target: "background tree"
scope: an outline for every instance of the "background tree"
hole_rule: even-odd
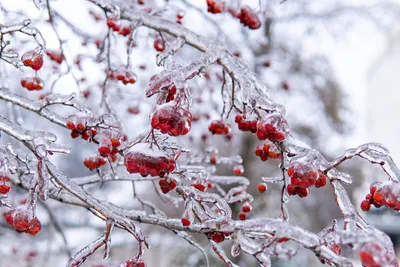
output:
[[[297,263],[303,266],[319,262],[333,266],[353,266],[352,259],[357,258],[366,266],[399,266],[389,236],[364,222],[343,186],[354,181],[348,173],[337,169],[342,163],[356,156],[379,165],[388,176],[387,181],[373,184],[360,207],[366,212],[373,206],[399,210],[399,171],[384,147],[373,142],[346,151],[338,141],[349,128],[348,115],[344,116],[344,97],[327,58],[314,44],[327,37],[320,30],[326,28],[329,36],[342,35],[355,19],[371,21],[383,31],[398,18],[399,5],[393,2],[357,6],[335,1],[322,6],[316,1],[182,1],[47,1],[2,1],[2,23],[0,28],[1,88],[1,128],[0,189],[4,218],[6,254],[9,259],[12,247],[25,244],[13,252],[28,265],[43,262],[54,267],[49,255],[55,255],[56,262],[78,267],[88,258],[95,259],[91,266],[146,266],[184,266],[241,266]],[[158,263],[145,258],[151,243],[156,249],[166,247],[169,255],[155,252]],[[116,247],[124,247],[124,255],[117,254]],[[99,261],[99,256],[111,256],[111,260]],[[189,250],[187,244],[197,249],[197,254]],[[89,242],[79,235],[93,238]]]

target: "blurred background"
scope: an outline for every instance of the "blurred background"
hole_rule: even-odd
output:
[[[217,40],[238,56],[269,85],[269,98],[286,106],[287,116],[293,135],[318,150],[330,160],[340,156],[345,150],[370,141],[380,142],[388,148],[397,163],[400,159],[400,147],[397,140],[400,125],[395,116],[399,112],[400,90],[400,1],[364,0],[308,0],[266,1],[260,8],[259,1],[241,1],[259,11],[263,26],[254,32],[244,28],[229,14],[215,15],[207,13],[206,0],[149,1],[145,4],[165,8],[165,15],[184,9],[183,25],[204,36]],[[104,224],[85,210],[50,200],[39,205],[38,215],[45,229],[35,237],[17,234],[1,220],[0,227],[0,267],[15,266],[65,266],[68,259],[68,251],[74,253],[96,238],[104,229]],[[200,118],[193,126],[190,137],[181,139],[194,151],[203,151],[207,148],[217,148],[222,156],[241,155],[244,160],[245,175],[251,182],[248,192],[255,197],[251,218],[279,216],[280,192],[279,186],[271,185],[266,194],[259,194],[256,187],[262,176],[278,176],[280,171],[277,161],[262,162],[254,155],[254,148],[261,143],[254,135],[239,132],[230,117],[233,133],[232,140],[208,134],[207,127],[211,119],[218,119],[222,107],[217,74],[220,69],[216,66],[209,70],[214,76],[209,83],[199,79],[190,82],[195,100],[191,112]],[[98,52],[94,42],[107,32],[102,11],[83,0],[57,0],[49,1],[59,16],[57,23],[61,39],[65,40],[67,60],[73,62],[77,55],[88,55],[82,62],[82,69],[74,75],[85,78],[78,88],[71,74],[66,74],[55,80],[54,73],[62,73],[67,66],[56,68],[47,59],[42,74],[47,86],[44,92],[30,93],[28,97],[34,99],[49,91],[51,83],[53,92],[67,94],[73,92],[80,93],[82,88],[90,90],[90,97],[80,97],[97,114],[101,114],[99,82],[104,76],[102,65],[93,60]],[[146,129],[150,123],[148,119],[154,100],[144,98],[144,91],[151,76],[161,71],[155,64],[156,51],[151,47],[155,34],[141,27],[137,32],[132,56],[133,66],[139,78],[137,84],[127,87],[115,86],[109,96],[113,108],[122,121],[125,132],[132,137]],[[149,267],[186,266],[205,266],[201,253],[171,232],[150,225],[140,225],[151,241],[152,249],[145,252],[145,259]],[[81,162],[93,152],[93,146],[80,140],[71,140],[68,132],[35,115],[18,108],[12,109],[0,100],[0,113],[10,116],[17,114],[27,129],[50,129],[59,136],[59,141],[73,147],[71,156],[54,156],[53,162],[70,177],[79,177],[91,174]],[[341,215],[329,186],[311,192],[308,198],[291,197],[288,205],[292,223],[316,233]],[[18,0],[1,0],[0,23],[6,25],[29,17],[44,35],[48,49],[58,49],[58,43],[53,30],[47,22],[47,11],[36,9],[32,1]],[[354,183],[346,188],[357,208],[369,190],[369,185],[375,181],[384,181],[386,177],[379,167],[370,165],[355,158],[340,168],[353,176]],[[136,244],[132,237],[116,229],[112,241],[111,260],[101,260],[101,251],[89,258],[82,266],[115,266],[120,262],[128,259],[136,253]],[[119,182],[89,185],[85,188],[95,196],[125,207],[142,208],[134,198],[130,182]],[[393,241],[400,256],[400,217],[397,212],[381,208],[365,213],[359,210],[365,220],[387,233]],[[136,185],[137,195],[151,201],[170,216],[179,218],[182,213],[182,203],[176,207],[156,194],[150,181]],[[1,62],[0,68],[2,84],[21,94],[26,94],[19,84],[20,79],[27,74]],[[308,250],[300,249],[293,261],[274,260],[273,266],[323,266]],[[187,64],[201,55],[190,48],[183,48],[175,58],[180,64]],[[125,61],[125,40],[114,40],[115,65]],[[23,51],[36,45],[25,38],[17,36],[11,43],[16,50]],[[258,266],[253,258],[242,254],[233,260],[241,266]],[[361,266],[355,251],[342,246],[344,255],[354,259],[355,266]],[[21,188],[13,193],[12,206],[27,197]],[[232,166],[218,166],[217,174],[232,175]],[[211,266],[224,266],[208,248]],[[59,107],[53,110],[65,115],[71,114],[71,110]],[[194,236],[202,246],[207,247],[207,240],[202,236]],[[103,17],[97,22],[89,14],[89,9]],[[126,111],[135,106],[141,112],[135,115]],[[0,143],[14,142],[2,134]],[[231,244],[225,241],[224,248],[229,253]],[[70,25],[81,30],[85,34],[79,35]],[[241,207],[233,206],[236,215]],[[131,5],[135,8],[136,1],[132,0]],[[126,1],[107,1],[121,3]]]

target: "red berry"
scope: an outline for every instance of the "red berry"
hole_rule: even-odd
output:
[[[158,38],[154,41],[154,44],[153,45],[156,50],[156,51],[161,52],[163,52],[165,49],[164,41],[162,39]]]
[[[75,124],[72,122],[68,121],[66,125],[68,129],[73,130],[75,130]]]
[[[99,154],[104,157],[106,157],[111,153],[111,149],[108,147],[99,147],[98,150]]]
[[[182,218],[181,221],[183,226],[190,226],[191,223],[189,219],[185,218]]]
[[[332,244],[330,247],[330,248],[335,254],[340,255],[342,251],[341,246],[337,244]]]
[[[84,132],[86,130],[86,126],[82,124],[77,124],[76,126],[76,130],[80,132]]]
[[[371,206],[369,200],[366,200],[362,201],[361,205],[361,209],[366,212],[370,210]]]
[[[209,159],[210,164],[216,165],[215,164],[219,163],[219,157],[216,155],[211,155]]]
[[[242,207],[242,211],[246,213],[250,212],[252,210],[252,206],[249,204],[244,204]]]
[[[206,186],[202,184],[198,183],[195,183],[191,185],[193,186],[193,187],[202,192],[205,192],[206,188]]]
[[[244,169],[242,165],[235,165],[233,169],[233,170],[236,176],[237,175],[242,175],[244,171]]]
[[[214,242],[219,243],[224,241],[225,239],[225,237],[223,233],[219,232],[210,232],[209,234],[208,232],[208,237],[212,239]]]
[[[241,220],[246,220],[246,214],[244,212],[240,212],[238,215],[238,218]]]
[[[322,173],[320,173],[319,176],[319,178],[317,179],[315,183],[315,187],[319,188],[325,186],[326,184],[327,177]]]
[[[80,132],[79,132],[75,130],[74,129],[71,133],[71,137],[74,139],[80,136]]]
[[[259,183],[257,186],[259,192],[263,193],[264,192],[267,190],[267,185],[264,183]]]

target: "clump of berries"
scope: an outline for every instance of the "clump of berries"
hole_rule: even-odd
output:
[[[129,25],[121,25],[120,21],[114,18],[108,18],[106,23],[109,28],[123,36],[125,36],[129,35],[132,31]]]
[[[44,84],[43,80],[38,77],[27,77],[29,78],[25,78],[21,79],[21,86],[29,90],[30,91],[35,91],[42,90],[44,86]]]
[[[250,8],[250,7],[246,5],[246,6],[241,7],[240,13],[239,11],[236,15],[236,16],[244,26],[246,26],[251,29],[257,29],[261,27],[261,22],[254,10]]]
[[[94,123],[94,118],[86,116],[82,116],[72,115],[67,118],[67,122],[66,124],[67,128],[71,130],[71,137],[74,139],[79,137],[80,136],[83,138],[81,139],[88,140],[90,143],[97,134],[97,132],[96,127],[88,126],[89,125],[93,125]]]
[[[252,205],[248,202],[246,202],[242,205],[241,210],[238,214],[238,219],[241,220],[246,220],[247,216],[246,214],[251,212],[252,208]]]
[[[248,116],[244,117],[243,115],[239,114],[235,116],[235,121],[238,125],[239,130],[244,131],[249,131],[253,133],[256,133],[257,131],[257,125],[258,119],[256,118],[250,118],[250,116]]]
[[[177,181],[176,180],[172,178],[167,176],[168,177],[162,178],[159,180],[159,184],[161,191],[165,194],[166,194],[171,191],[175,189],[177,185]]]
[[[192,116],[190,112],[186,109],[182,107],[166,104],[158,107],[152,115],[151,124],[152,128],[159,129],[162,133],[171,135],[172,136],[186,135],[189,131],[191,127]]]
[[[35,235],[40,232],[41,228],[41,224],[37,217],[36,217],[32,208],[26,205],[23,205],[10,210],[4,213],[4,217],[7,223],[13,227],[17,232],[21,233],[25,232],[31,235]]]
[[[288,124],[282,114],[278,112],[275,112],[268,114],[261,120],[257,121],[257,129],[256,136],[261,140],[265,140],[267,139],[273,142],[284,141],[287,137],[289,133]]]
[[[109,73],[109,79],[112,80],[118,80],[122,82],[125,85],[129,83],[129,84],[133,84],[137,81],[137,77],[135,73],[124,68],[121,68],[117,70]]]
[[[63,56],[61,52],[51,50],[47,50],[46,53],[47,56],[53,61],[54,61],[59,64],[62,64],[63,60]]]
[[[131,259],[127,261],[120,264],[119,266],[122,267],[145,267],[147,266],[145,262],[142,260]]]
[[[300,197],[306,197],[309,193],[309,188],[313,186],[317,187],[317,188],[325,186],[327,178],[324,173],[318,171],[316,167],[311,164],[303,162],[296,160],[291,160],[288,167],[288,174],[291,179],[291,183],[287,186],[287,191],[289,195],[297,195]]]
[[[223,12],[225,9],[225,1],[223,0],[207,0],[207,4],[208,12],[215,14],[217,14]]]
[[[224,121],[219,120],[215,120],[211,122],[208,128],[208,129],[213,135],[217,134],[218,135],[228,135],[231,131],[230,125],[223,122]]]
[[[375,242],[368,242],[370,243],[365,243],[361,248],[359,253],[361,262],[363,266],[368,267],[377,267],[394,266],[398,266],[397,260],[395,255],[393,254],[395,253],[390,252],[379,243]]]
[[[11,190],[12,182],[11,180],[6,174],[0,173],[0,194],[4,195],[8,193]]]
[[[121,131],[117,130],[101,129],[97,139],[100,140],[99,143],[98,148],[98,152],[102,157],[106,157],[116,155],[119,153],[119,148],[124,140],[125,140],[125,137]]]
[[[244,116],[240,114],[235,116],[235,121],[238,125],[239,130],[244,131],[249,131],[256,134],[257,137],[261,140],[268,140],[275,142],[284,141],[287,137],[289,133],[288,123],[280,112],[272,112],[264,116],[262,120],[261,120],[256,117]]]
[[[364,211],[369,211],[372,204],[377,208],[384,206],[388,208],[393,209],[400,212],[400,183],[396,181],[390,181],[383,184],[379,182],[375,183],[370,186],[370,193],[366,196],[365,200],[361,204],[361,209]]]
[[[43,64],[43,59],[42,54],[34,50],[31,50],[26,52],[22,55],[21,60],[25,67],[26,66],[30,67],[34,70],[37,71],[42,68]]]
[[[88,169],[92,170],[97,169],[102,166],[103,166],[108,162],[102,157],[95,156],[95,157],[86,158],[83,163]]]
[[[265,161],[269,159],[269,158],[276,159],[280,159],[282,158],[282,154],[281,153],[276,146],[276,145],[271,142],[268,142],[263,145],[260,145],[255,148],[255,154],[263,161]]]
[[[125,154],[124,161],[126,168],[129,173],[138,173],[145,177],[149,175],[154,176],[164,177],[165,175],[174,171],[176,166],[175,159],[167,155],[162,151],[154,146],[150,147],[148,143],[139,143],[132,147],[129,152]]]

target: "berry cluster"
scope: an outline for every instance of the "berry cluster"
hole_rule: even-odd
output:
[[[240,12],[237,13],[236,16],[244,26],[246,26],[251,29],[257,29],[261,27],[261,22],[256,13],[248,6],[242,6]]]
[[[51,60],[57,62],[55,63],[61,64],[63,60],[63,56],[62,53],[61,53],[57,51],[48,50],[47,49],[46,54]]]
[[[7,175],[3,174],[0,173],[0,194],[7,194],[11,189],[12,184],[11,180]]]
[[[164,41],[160,38],[156,38],[153,44],[153,45],[156,51],[161,52],[163,52],[165,49],[165,45]]]
[[[248,117],[246,118],[242,116],[244,115],[239,114],[235,116],[235,121],[238,125],[239,130],[244,131],[249,131],[253,133],[256,133],[257,131],[257,124],[258,120],[256,119],[252,119]]]
[[[177,185],[177,181],[174,179],[170,177],[166,177],[159,180],[159,182],[160,188],[163,193],[166,194],[171,191],[175,189]]]
[[[268,160],[268,158],[276,159],[280,159],[282,158],[282,154],[274,144],[270,142],[260,145],[255,148],[255,154],[263,161],[264,161]]]
[[[377,267],[394,266],[398,266],[397,262],[396,257],[393,253],[388,252],[382,245],[376,242],[368,242],[370,243],[365,243],[361,248],[359,253],[361,262],[365,267]]]
[[[171,158],[165,154],[160,150],[155,148],[149,148],[147,144],[142,143],[134,146],[129,152],[125,154],[124,161],[126,168],[129,173],[140,173],[144,178],[148,175],[153,176],[157,176],[164,177],[165,175],[174,171],[176,166],[175,159]]]
[[[242,205],[241,210],[238,214],[238,219],[241,220],[246,220],[247,216],[246,213],[247,213],[251,212],[252,208],[251,204],[248,202],[246,202]]]
[[[286,139],[289,132],[288,127],[287,121],[283,117],[281,113],[275,112],[264,117],[264,119],[257,122],[257,131],[256,136],[261,140],[265,140],[267,139],[273,142],[282,141]]]
[[[29,91],[33,91],[38,90],[36,91],[43,89],[44,85],[44,84],[43,80],[38,77],[30,77],[28,78],[23,78],[20,83],[21,83],[21,86],[29,90]]]
[[[384,184],[378,182],[371,185],[370,190],[370,194],[367,195],[365,200],[361,204],[361,209],[364,211],[369,211],[371,207],[371,204],[378,208],[382,206],[386,206],[388,208],[393,209],[400,212],[400,182],[392,182],[388,182]]]
[[[122,142],[125,140],[125,136],[119,131],[102,130],[99,135],[100,135],[100,140],[98,148],[98,153],[99,151],[100,156],[105,157],[112,156],[112,157],[118,154],[119,150],[118,148],[120,147]]]
[[[315,167],[310,164],[308,164],[301,162],[292,160],[289,164],[288,170],[288,174],[291,179],[291,183],[287,186],[287,191],[289,195],[298,195],[301,197],[306,197],[309,193],[309,187],[314,186],[318,188],[325,186],[327,178],[323,173],[318,171]]]
[[[257,137],[261,140],[265,140],[267,139],[273,142],[284,141],[289,133],[287,121],[283,118],[282,114],[277,112],[267,114],[261,121],[257,118],[245,118],[243,115],[239,114],[235,116],[235,121],[238,125],[239,130],[244,131],[249,131],[253,133],[256,133]]]
[[[105,165],[107,163],[106,160],[102,157],[92,157],[84,159],[84,165],[91,170],[93,170]]]
[[[32,209],[31,209],[24,205],[10,210],[4,213],[4,217],[7,223],[16,229],[16,231],[20,233],[25,232],[31,235],[35,235],[40,232],[41,228],[41,224],[37,217],[35,215]]]
[[[192,115],[188,110],[183,108],[170,105],[164,105],[159,108],[152,114],[151,125],[153,129],[159,129],[162,133],[171,135],[172,136],[186,135],[189,131],[191,127]]]
[[[108,19],[107,22],[107,26],[115,32],[119,33],[120,35],[125,36],[129,35],[132,31],[129,25],[125,25],[121,26],[119,21],[112,19]]]
[[[229,124],[225,124],[223,121],[219,120],[215,120],[211,122],[208,128],[209,131],[214,135],[214,134],[221,135],[228,135],[231,131],[230,125]]]
[[[78,117],[74,115],[68,117],[67,122],[66,124],[67,128],[71,130],[71,137],[74,139],[80,136],[83,138],[81,139],[88,140],[90,143],[97,134],[97,132],[96,128],[92,127],[87,127],[88,122],[89,118],[83,117]]]
[[[125,262],[120,264],[119,266],[122,267],[146,267],[146,263],[144,261],[140,260],[137,260],[131,259]]]
[[[117,80],[121,81],[124,85],[129,84],[127,83],[133,84],[137,81],[137,77],[135,73],[124,68],[122,68],[115,71],[110,72],[109,75],[109,79],[112,80]]]
[[[208,13],[209,12],[215,14],[223,12],[225,9],[225,1],[223,0],[207,0]]]
[[[28,66],[32,68],[33,70],[38,71],[43,65],[43,58],[41,54],[33,50],[31,50],[26,52],[22,55],[21,59],[24,66]]]
[[[182,24],[182,20],[184,17],[184,12],[178,12],[176,15],[176,19],[177,17],[176,22],[176,23],[181,24]]]

